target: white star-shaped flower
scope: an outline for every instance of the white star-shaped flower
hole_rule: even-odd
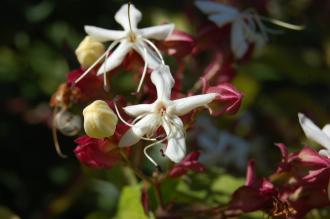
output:
[[[203,106],[205,106],[215,99],[218,94],[214,93],[192,96],[175,100],[171,100],[171,90],[174,84],[174,80],[167,65],[161,65],[151,73],[151,82],[155,85],[157,92],[157,98],[155,102],[151,104],[141,104],[124,107],[125,112],[131,116],[136,118],[130,128],[122,137],[119,143],[119,147],[127,147],[135,144],[142,139],[153,139],[157,143],[167,140],[168,144],[164,153],[169,159],[176,163],[180,162],[185,157],[186,151],[185,137],[183,123],[180,117],[190,112],[194,109]],[[159,141],[156,140],[157,131],[162,126],[166,133],[166,137]],[[152,162],[156,165],[150,157],[145,153]]]
[[[303,29],[303,27],[290,24],[281,21],[260,16],[252,9],[248,9],[242,12],[231,6],[219,3],[206,0],[198,0],[194,3],[200,10],[209,16],[208,18],[215,23],[218,27],[222,27],[227,24],[231,23],[231,49],[233,53],[236,58],[242,58],[247,51],[249,47],[249,43],[254,43],[257,48],[263,47],[268,40],[267,32],[280,32],[268,28],[263,25],[262,20],[270,22],[279,26],[285,27],[290,29],[299,30]]]
[[[164,40],[171,34],[174,29],[174,24],[167,24],[154,26],[138,29],[137,25],[140,21],[142,17],[142,13],[131,4],[124,4],[115,15],[115,20],[122,26],[124,30],[110,30],[93,26],[85,26],[85,30],[88,35],[101,42],[113,41],[112,47],[119,43],[119,44],[98,70],[98,75],[102,74],[113,69],[122,63],[127,53],[133,49],[140,54],[149,67],[153,69],[158,67],[162,60],[159,56],[159,52],[153,43],[148,39],[157,40]]]
[[[205,116],[197,118],[196,125],[198,127],[196,131],[198,132],[196,139],[198,144],[202,150],[203,154],[202,152],[200,159],[201,163],[205,164],[209,166],[222,164],[223,165],[233,165],[239,169],[243,171],[245,170],[248,158],[249,152],[249,144],[245,140],[226,131],[221,131],[216,128],[212,122],[210,117],[203,117]]]
[[[324,147],[326,149],[320,149],[319,154],[326,157],[330,159],[330,124],[326,124],[322,129],[322,130],[312,121],[302,113],[298,113],[298,116],[300,124],[304,132],[307,137],[308,138],[314,141]],[[327,186],[328,199],[330,200],[330,180],[329,178],[328,188]]]
[[[313,121],[312,121],[302,113],[298,113],[298,116],[300,124],[306,136],[310,139],[324,147],[326,149],[320,149],[319,154],[324,156],[330,158],[330,124],[326,124],[322,129],[322,130],[317,126],[315,125]]]

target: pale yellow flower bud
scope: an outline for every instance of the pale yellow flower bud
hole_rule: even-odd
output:
[[[93,64],[105,51],[105,48],[103,44],[95,39],[89,36],[86,36],[82,42],[79,45],[75,52],[78,60],[82,67],[87,68]]]
[[[115,131],[118,120],[117,116],[116,115],[111,109],[105,101],[100,100],[96,100],[85,108],[83,111],[84,121],[84,128],[87,135],[94,138],[100,138],[109,137],[113,135]]]

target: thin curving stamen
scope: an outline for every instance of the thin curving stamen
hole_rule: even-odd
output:
[[[81,80],[96,66],[103,58],[108,56],[109,52],[123,39],[119,39],[114,41],[113,41],[108,48],[94,63],[79,77],[74,81],[73,86],[79,82]]]
[[[144,60],[145,60],[143,72],[141,78],[136,92],[138,93],[140,90],[144,81],[147,71],[147,68],[148,64],[146,56],[147,52],[146,53],[146,48],[143,48],[144,54]]]
[[[119,111],[116,103],[114,101],[115,110],[119,119],[126,125],[130,127],[132,127],[136,124],[134,123],[130,123],[128,122],[124,119],[122,117]],[[151,138],[141,137],[141,139],[148,141],[154,141],[158,139],[156,138]],[[139,119],[143,117],[144,115],[143,116],[141,115]],[[137,121],[136,119],[135,123]]]
[[[285,28],[294,30],[299,31],[303,30],[304,28],[305,30],[305,26],[301,25],[296,25],[285,22],[275,19],[262,16],[259,16],[261,20],[268,22],[269,22],[278,26],[284,27]]]
[[[60,145],[58,140],[57,133],[56,122],[55,118],[58,112],[57,108],[56,110],[55,108],[52,116],[52,135],[55,148],[56,151],[59,156],[63,158],[67,158],[67,156],[66,155],[62,153]]]
[[[147,43],[148,45],[152,47],[152,48],[156,53],[158,55],[159,59],[163,65],[164,64],[165,64],[164,60],[160,52],[156,46],[149,40],[144,38],[143,41]]]
[[[132,3],[128,2],[128,18],[129,24],[130,32],[132,32],[132,29],[130,15],[130,10],[131,4]]]

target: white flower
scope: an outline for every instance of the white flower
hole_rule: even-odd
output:
[[[307,137],[308,138],[314,141],[319,144],[325,148],[319,151],[319,154],[324,156],[330,158],[330,124],[325,125],[322,129],[322,130],[317,126],[308,118],[303,114],[298,112],[298,116],[300,124],[304,132]]]
[[[180,117],[190,112],[194,109],[206,105],[215,99],[218,94],[214,93],[192,96],[175,100],[171,100],[171,90],[174,84],[174,80],[171,74],[168,66],[161,65],[151,73],[151,79],[157,90],[157,98],[155,102],[151,104],[143,104],[128,106],[124,108],[126,113],[136,118],[128,131],[124,134],[119,143],[119,147],[123,147],[130,146],[137,143],[141,139],[153,140],[157,143],[167,140],[168,144],[164,153],[168,158],[177,163],[181,161],[185,156],[186,152],[186,147],[183,123]],[[167,136],[158,142],[156,138],[156,133],[159,127],[163,127]],[[145,153],[148,158],[157,166],[157,164]],[[152,144],[144,148],[145,152]]]
[[[330,159],[330,124],[326,124],[322,129],[322,130],[317,126],[307,117],[303,114],[298,112],[298,116],[300,124],[304,132],[307,137],[308,138],[314,141],[324,147],[326,149],[320,149],[319,154],[326,157]],[[328,194],[328,198],[330,201],[330,178],[329,181],[327,189]]]
[[[192,133],[192,137],[196,135],[197,142],[203,153],[201,155],[200,159],[201,163],[211,166],[220,164],[225,166],[232,165],[243,171],[246,169],[246,166],[251,147],[245,140],[226,131],[221,131],[216,128],[209,117],[200,116],[202,117],[197,118],[196,125],[196,133]]]
[[[126,55],[132,50],[134,50],[141,55],[145,63],[143,72],[137,91],[139,91],[141,87],[147,71],[147,67],[153,69],[157,68],[160,64],[164,64],[164,62],[161,54],[155,45],[148,39],[159,40],[164,40],[171,34],[174,29],[174,24],[167,24],[154,26],[138,29],[137,25],[143,16],[140,11],[136,9],[133,5],[129,3],[122,6],[115,15],[115,20],[122,26],[124,30],[112,30],[91,26],[85,26],[85,30],[88,35],[101,42],[113,41],[104,54],[80,76],[75,82],[76,84],[97,65],[101,60],[105,59],[104,63],[99,68],[97,74],[98,75],[104,74],[104,86],[106,90],[110,88],[107,83],[106,73],[120,65],[123,61]],[[109,57],[110,50],[113,50],[110,56]]]
[[[208,15],[210,20],[217,24],[217,26],[222,27],[227,24],[231,23],[231,49],[233,53],[236,58],[242,58],[247,51],[249,47],[248,43],[254,43],[257,48],[263,47],[268,40],[267,32],[276,32],[264,26],[261,20],[267,21],[277,25],[285,27],[290,29],[299,30],[303,29],[303,27],[298,26],[286,23],[278,20],[266,18],[258,15],[253,9],[249,9],[242,12],[239,11],[235,8],[228,5],[222,4],[217,2],[197,0],[195,4],[200,10]]]
[[[124,30],[110,30],[92,26],[85,26],[85,30],[88,35],[101,42],[114,41],[115,44],[119,43],[118,47],[117,47],[98,70],[98,75],[102,74],[113,69],[122,63],[127,53],[133,49],[142,56],[144,60],[151,69],[157,68],[160,63],[159,57],[156,56],[155,52],[159,52],[149,39],[158,40],[164,40],[171,34],[174,28],[174,24],[166,24],[138,29],[137,26],[142,17],[142,13],[131,4],[124,4],[115,15],[115,20],[122,26]],[[143,52],[145,48],[146,52]]]

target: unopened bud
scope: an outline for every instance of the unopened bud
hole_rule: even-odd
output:
[[[235,114],[239,109],[240,108],[243,96],[232,84],[228,83],[221,83],[218,85],[213,87],[209,87],[206,92],[207,93],[216,93],[218,94],[216,99],[210,104],[208,105],[211,107],[213,111],[213,115],[219,115],[225,113],[231,114]]]
[[[83,68],[87,68],[94,64],[97,59],[101,56],[102,56],[105,51],[104,45],[100,42],[93,38],[89,36],[86,36],[82,42],[79,45],[75,52],[78,60],[81,65]]]
[[[64,135],[68,136],[72,136],[77,135],[80,131],[82,127],[82,123],[81,118],[79,115],[72,114],[71,112],[65,111],[61,111],[55,115],[55,124],[57,129]]]
[[[117,116],[116,115],[108,105],[105,101],[100,100],[96,100],[85,108],[83,111],[84,119],[84,128],[87,135],[93,138],[100,138],[109,137],[113,135],[115,131],[118,120]]]

